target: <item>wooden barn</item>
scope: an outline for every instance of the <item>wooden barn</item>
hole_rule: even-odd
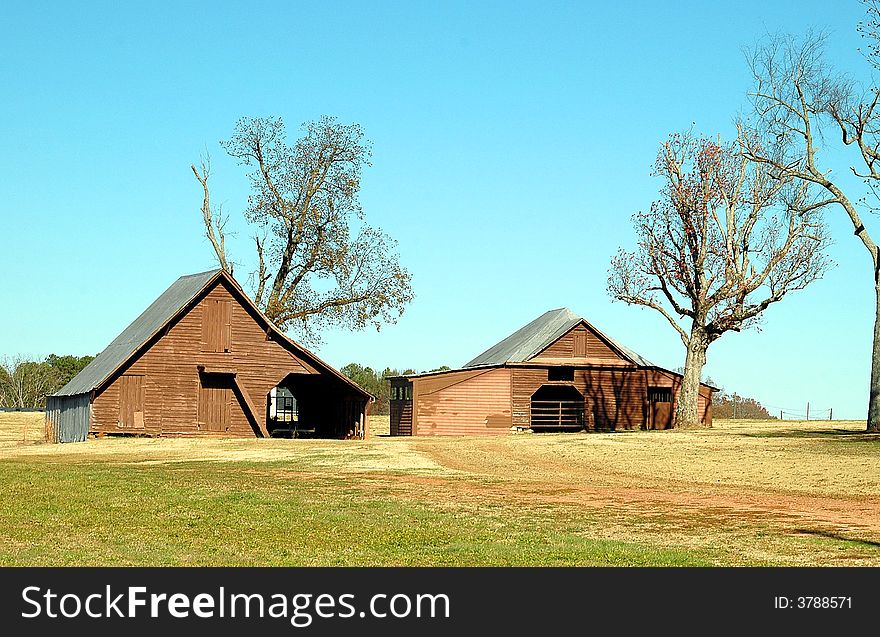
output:
[[[215,270],[179,278],[78,375],[47,400],[47,429],[50,439],[60,442],[82,441],[89,434],[138,434],[156,436],[266,437],[270,436],[363,437],[367,432],[367,417],[372,396],[283,333],[268,320],[227,272]]]
[[[505,434],[518,429],[534,431],[660,429],[671,427],[677,391],[681,375],[658,366],[618,343],[569,310],[564,308],[549,311],[493,346],[459,369],[391,378],[391,435],[456,435]],[[701,385],[700,411],[703,424],[711,424],[711,399],[713,387]]]

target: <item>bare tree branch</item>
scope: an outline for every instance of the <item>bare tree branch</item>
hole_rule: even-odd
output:
[[[829,265],[823,251],[828,241],[818,212],[828,201],[814,198],[809,187],[797,184],[792,176],[780,177],[767,164],[751,162],[743,150],[758,145],[743,133],[734,145],[678,133],[662,145],[653,172],[664,180],[661,196],[646,213],[637,213],[633,218],[639,245],[635,253],[618,252],[609,269],[608,289],[613,299],[655,309],[677,330],[687,350],[685,372],[675,416],[675,426],[694,426],[698,423],[697,406],[700,374],[709,345],[728,331],[739,331],[755,324],[762,312],[792,291],[800,289],[821,276]],[[687,321],[684,325],[673,317],[673,312]]]
[[[412,299],[411,274],[400,266],[393,239],[365,224],[359,198],[362,168],[369,164],[370,148],[359,125],[344,125],[329,116],[305,124],[305,135],[291,146],[287,144],[285,126],[280,118],[241,118],[231,138],[221,143],[229,155],[250,168],[251,192],[244,218],[259,229],[254,235],[257,268],[251,277],[256,304],[282,329],[294,329],[302,342],[319,344],[321,330],[334,325],[358,330],[373,324],[378,330],[383,323],[393,323]],[[195,175],[204,178],[205,201],[203,208],[209,209],[206,168]]]
[[[191,165],[192,172],[203,188],[203,201],[201,209],[205,228],[205,233],[213,248],[221,268],[233,275],[233,264],[227,260],[225,248],[225,228],[227,220],[219,209],[215,212],[211,207],[208,181],[211,169],[210,156],[205,155],[200,162],[201,173],[195,165]]]

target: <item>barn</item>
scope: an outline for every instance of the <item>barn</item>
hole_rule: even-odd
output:
[[[677,391],[682,375],[656,365],[602,333],[583,318],[563,307],[547,312],[491,347],[459,369],[390,378],[391,436],[507,434],[512,431],[530,429],[534,431],[664,429],[671,427]],[[715,388],[701,384],[699,404],[702,423],[711,424],[711,397]]]
[[[372,396],[299,344],[287,337],[258,309],[230,274],[220,269],[180,277],[69,383],[47,399],[46,424],[49,439],[59,442],[83,441],[90,434],[136,434],[158,436],[266,437],[270,436],[363,437],[367,434],[367,418]]]

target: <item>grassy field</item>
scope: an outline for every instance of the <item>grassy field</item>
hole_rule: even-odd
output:
[[[846,565],[880,565],[880,436],[864,434],[864,423],[719,421],[712,430],[599,434],[527,434],[485,438],[408,439],[379,436],[366,441],[125,439],[108,438],[67,445],[40,444],[43,414],[0,414],[0,565]],[[372,421],[373,433],[387,432],[387,417]]]

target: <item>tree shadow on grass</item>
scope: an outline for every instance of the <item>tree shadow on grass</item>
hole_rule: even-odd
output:
[[[848,537],[836,532],[818,529],[795,529],[794,533],[803,535],[814,536],[848,543],[864,547],[875,548],[880,548],[880,542],[872,540]]]

